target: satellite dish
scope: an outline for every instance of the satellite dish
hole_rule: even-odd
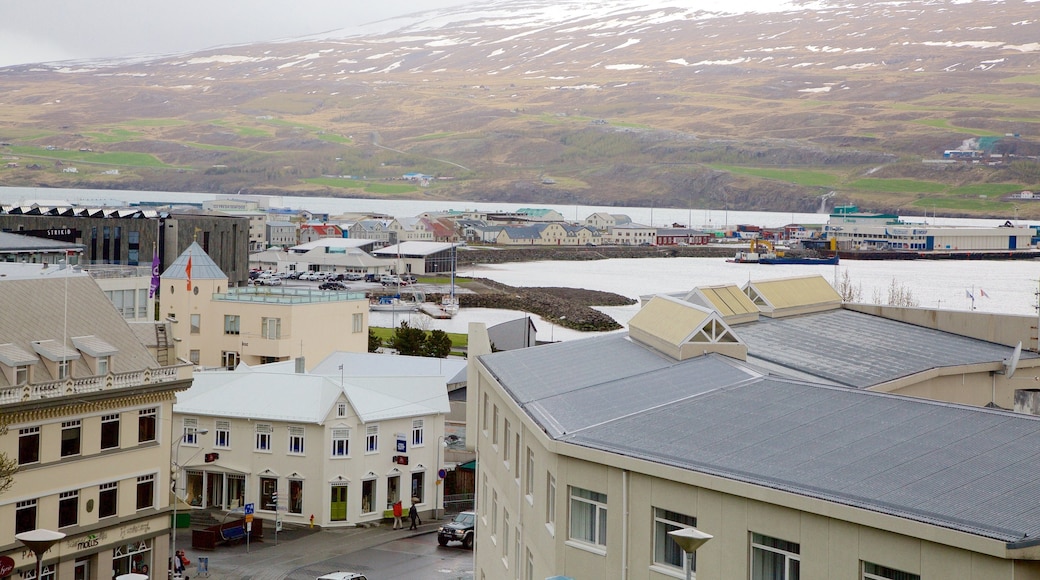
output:
[[[1022,343],[1019,341],[1010,359],[1004,359],[1005,375],[1009,380],[1013,375],[1018,366],[1022,350]]]

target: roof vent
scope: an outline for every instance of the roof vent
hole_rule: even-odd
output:
[[[297,357],[295,360],[295,373],[300,374],[306,374],[305,363],[305,357]]]

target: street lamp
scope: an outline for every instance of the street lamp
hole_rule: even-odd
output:
[[[685,567],[686,580],[691,580],[693,558],[697,549],[709,540],[714,537],[693,527],[688,527],[667,532],[686,554]]]
[[[178,504],[180,500],[177,491],[177,486],[179,479],[180,471],[182,466],[178,463],[179,459],[179,449],[185,438],[186,434],[183,431],[181,436],[177,441],[173,448],[171,460],[171,477],[173,484],[173,522],[171,534],[172,541],[170,558],[174,565],[173,567],[176,571],[176,562],[172,559],[177,557],[176,545],[178,524],[177,515]],[[204,435],[210,431],[206,428],[199,428],[194,431],[195,435]],[[202,451],[202,446],[186,461],[189,462]]]
[[[435,468],[436,472],[435,473],[436,480],[435,484],[434,507],[434,521],[439,520],[439,504],[438,500],[443,485],[443,481],[440,477],[442,448],[446,447],[445,437],[443,434],[438,436],[437,449],[437,458]]]
[[[35,579],[39,580],[42,572],[42,559],[45,552],[51,548],[54,544],[66,537],[65,533],[42,529],[36,529],[29,531],[20,533],[15,535],[15,538],[32,551],[36,558],[36,566]]]

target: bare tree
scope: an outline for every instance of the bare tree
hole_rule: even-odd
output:
[[[888,304],[893,306],[908,307],[916,307],[920,304],[913,295],[911,290],[902,284],[898,284],[894,277],[888,291]]]
[[[844,303],[862,302],[862,284],[858,284],[854,285],[851,280],[848,269],[845,269],[836,289]]]
[[[13,484],[14,480],[14,476],[18,469],[18,465],[17,458],[8,457],[5,453],[0,453],[0,494],[6,492]],[[8,425],[0,418],[0,437],[6,436],[8,430]]]

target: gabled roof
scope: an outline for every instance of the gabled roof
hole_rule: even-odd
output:
[[[676,359],[681,359],[713,352],[720,352],[738,358],[745,358],[747,350],[717,312],[673,297],[660,295],[652,298],[629,322],[629,333],[631,338],[644,343]]]
[[[765,316],[776,316],[839,308],[842,302],[840,294],[820,275],[757,281],[748,281],[743,290]]]
[[[459,358],[441,358],[337,351],[329,355],[310,370],[311,374],[322,375],[338,379],[340,375],[339,365],[343,366],[346,377],[397,377],[420,376],[441,376],[448,385],[466,381],[467,360]]]
[[[758,319],[759,310],[747,295],[735,284],[724,284],[726,285],[699,287],[694,289],[685,296],[686,301],[715,310],[730,324],[753,321]]]
[[[406,241],[398,244],[389,246],[373,251],[372,254],[381,257],[395,257],[399,255],[403,257],[424,257],[451,249],[454,244],[447,242],[415,241]]]
[[[197,242],[192,242],[173,262],[163,273],[161,277],[165,279],[181,279],[185,281],[188,277],[186,271],[187,264],[190,256],[192,265],[191,276],[192,280],[227,280],[227,276],[202,248]]]
[[[445,413],[450,411],[444,379],[440,376],[348,377],[341,382],[338,377],[292,372],[284,363],[251,367],[242,364],[234,371],[211,371],[195,373],[193,387],[179,394],[175,411],[184,414],[321,424],[341,396],[345,397],[362,422]]]

